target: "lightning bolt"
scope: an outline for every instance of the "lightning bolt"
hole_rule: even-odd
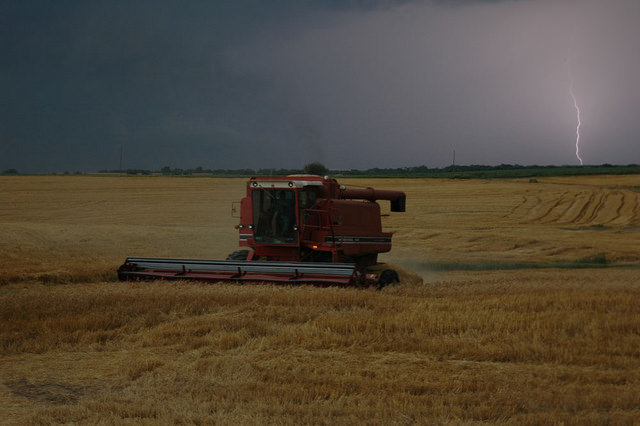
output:
[[[576,151],[576,156],[579,161],[581,166],[583,165],[583,161],[580,155],[579,149],[581,120],[580,117],[580,109],[578,105],[577,100],[574,93],[573,86],[573,80],[572,76],[570,62],[568,67],[569,83],[569,92],[572,99],[577,116],[576,135],[576,141],[575,145]]]

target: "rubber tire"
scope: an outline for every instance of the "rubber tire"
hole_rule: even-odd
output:
[[[247,260],[248,254],[249,254],[249,250],[238,250],[233,252],[227,256],[226,260]]]
[[[391,269],[383,270],[379,277],[378,282],[378,290],[379,290],[387,286],[387,285],[394,284],[394,285],[400,281],[398,274],[395,270]]]

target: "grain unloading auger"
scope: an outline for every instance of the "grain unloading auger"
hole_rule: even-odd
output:
[[[398,273],[391,269],[375,272],[378,253],[390,251],[392,233],[382,232],[380,207],[376,200],[390,200],[392,212],[405,212],[406,195],[402,192],[369,188],[346,188],[333,179],[317,176],[299,175],[284,177],[251,177],[247,183],[246,196],[239,202],[240,224],[235,227],[239,230],[239,246],[246,248],[231,253],[226,260],[213,260],[128,257],[118,271],[119,280],[156,279],[252,282],[300,283],[326,285],[377,285],[381,287],[398,280]],[[236,211],[238,207],[235,203],[232,210]]]

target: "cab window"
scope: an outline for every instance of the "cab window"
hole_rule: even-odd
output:
[[[254,233],[254,238],[257,243],[276,243],[293,244],[297,243],[295,200],[295,191],[284,189],[253,189],[252,194]]]

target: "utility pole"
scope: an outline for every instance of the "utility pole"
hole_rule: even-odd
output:
[[[452,171],[455,172],[455,161],[456,153],[454,148],[453,152],[453,156]]]
[[[123,155],[123,144],[121,144],[120,156],[119,167],[120,174],[122,174],[123,170],[122,171]]]

